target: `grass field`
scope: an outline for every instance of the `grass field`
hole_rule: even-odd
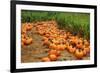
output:
[[[21,21],[24,22],[32,22],[43,21],[52,20],[56,20],[61,28],[63,28],[67,30],[68,31],[69,31],[74,34],[79,34],[84,38],[89,39],[90,35],[89,32],[90,34],[90,27],[89,29],[90,25],[90,14],[86,13],[82,13],[68,12],[53,12],[39,11],[31,11],[27,10],[29,11],[25,10],[22,10],[21,17],[22,17]]]

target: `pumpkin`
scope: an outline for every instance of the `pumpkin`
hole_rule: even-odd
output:
[[[50,54],[49,57],[51,61],[53,61],[57,60],[57,56],[54,54]]]
[[[44,33],[43,30],[40,30],[38,33],[41,35],[45,34]]]
[[[48,40],[48,38],[43,36],[43,41],[46,40]]]
[[[49,34],[45,34],[45,37],[50,37],[50,35]]]
[[[81,38],[77,41],[80,43],[83,43],[83,38]]]
[[[60,42],[59,41],[55,39],[53,39],[52,42],[56,44]]]
[[[86,47],[89,46],[89,42],[86,40],[84,40],[84,44]]]
[[[83,47],[82,43],[78,43],[77,42],[76,47],[80,49],[81,48]]]
[[[74,53],[76,50],[76,48],[71,46],[69,48],[69,52],[72,53]]]
[[[71,39],[71,43],[73,44],[77,44],[78,40],[77,38],[73,38],[75,39]]]
[[[60,55],[60,51],[55,50],[51,50],[50,49],[49,54],[54,54],[58,56]]]
[[[61,44],[57,45],[57,50],[65,50],[66,46],[65,44]]]
[[[27,39],[26,39],[24,43],[26,45],[28,45],[32,43],[33,39],[31,38]]]
[[[31,24],[27,24],[26,26],[26,30],[31,30],[33,26]]]
[[[49,48],[52,49],[56,49],[57,47],[54,43],[50,43]]]
[[[22,33],[21,31],[22,34],[26,34],[26,29],[22,29]]]
[[[68,32],[67,31],[67,35],[70,35],[72,33]]]
[[[76,49],[75,53],[73,54],[75,55],[77,59],[82,59],[84,55],[83,51],[80,49]]]
[[[21,38],[21,40],[24,44],[26,42],[26,38]]]
[[[21,37],[22,38],[26,38],[27,37],[26,34],[22,34]]]
[[[85,49],[82,49],[84,56],[86,56],[87,52]]]
[[[88,54],[90,51],[90,47],[85,47],[84,49]]]
[[[43,44],[44,45],[49,45],[51,43],[47,40],[49,39],[48,38],[44,39]]]
[[[71,45],[67,44],[66,47],[67,50],[69,51]]]
[[[41,60],[44,62],[50,62],[50,58],[48,57],[43,57]]]
[[[48,25],[45,23],[42,25],[46,27]]]
[[[44,42],[43,40],[43,45],[49,45],[51,43],[47,40],[45,40]]]

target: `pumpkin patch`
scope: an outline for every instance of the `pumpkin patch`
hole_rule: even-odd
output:
[[[31,49],[32,50],[36,50],[39,52],[29,54],[32,55],[34,59],[35,61],[35,59],[39,61],[46,62],[55,61],[59,61],[59,58],[62,57],[63,51],[65,54],[63,55],[67,56],[66,53],[72,54],[73,58],[74,56],[73,60],[78,59],[84,59],[84,57],[88,57],[90,52],[90,45],[89,40],[87,40],[77,35],[75,35],[68,31],[66,31],[63,29],[58,28],[57,22],[55,21],[40,21],[42,22],[30,23],[22,23],[21,38],[21,42],[22,49],[23,51],[24,49],[24,48],[28,48],[24,50],[27,50]],[[28,47],[32,47],[30,48]]]

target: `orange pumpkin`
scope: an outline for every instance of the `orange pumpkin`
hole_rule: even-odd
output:
[[[23,29],[23,27],[21,33],[24,34],[26,34],[26,29]]]
[[[74,53],[76,50],[76,48],[71,46],[69,48],[69,52],[72,53]]]
[[[86,56],[87,52],[85,49],[82,49],[84,56]]]
[[[77,41],[80,43],[83,43],[83,38],[81,38]]]
[[[49,45],[51,43],[47,40],[49,39],[45,39],[43,42],[43,45]]]
[[[72,46],[68,44],[66,48],[69,52],[70,49],[70,46]]]
[[[26,30],[31,30],[33,26],[31,24],[27,24],[26,26]]]
[[[78,40],[79,39],[75,38],[71,40],[72,42],[72,44],[77,44]]]
[[[86,40],[84,40],[84,44],[86,47],[89,46],[89,42]]]
[[[76,49],[75,53],[74,53],[76,57],[76,58],[81,59],[83,58],[84,54],[82,50],[80,49]]]
[[[48,38],[43,36],[43,41],[46,40],[48,40]]]
[[[27,37],[26,34],[22,34],[21,37],[22,38],[26,38]]]
[[[61,56],[60,55],[61,52],[57,50],[57,56]]]
[[[21,40],[24,44],[26,42],[26,38],[22,38]]]
[[[51,41],[56,44],[59,43],[58,40],[54,39]]]
[[[26,45],[28,45],[32,43],[33,39],[31,38],[27,39],[26,39],[24,43]]]
[[[44,62],[50,62],[50,58],[48,57],[43,57],[41,60]]]
[[[45,37],[50,37],[50,35],[49,34],[45,34]]]
[[[44,33],[41,29],[39,32],[40,35],[43,35]]]
[[[83,47],[82,43],[78,43],[77,42],[76,47],[80,49],[81,48]]]
[[[60,50],[65,50],[66,46],[67,45],[60,44],[56,46],[58,47],[55,49]]]
[[[66,33],[68,37],[69,36],[72,34],[69,32]]]
[[[51,50],[50,49],[49,54],[57,54],[57,50]]]
[[[55,50],[51,50],[50,49],[49,54],[54,54],[58,56],[60,55],[60,51]]]
[[[57,47],[54,43],[50,43],[49,48],[52,49],[56,49]]]
[[[88,54],[90,51],[90,47],[85,47],[84,49]]]
[[[49,57],[51,61],[53,61],[57,60],[57,56],[54,54],[50,54]]]

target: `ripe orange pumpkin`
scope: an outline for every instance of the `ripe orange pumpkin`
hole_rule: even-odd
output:
[[[70,49],[70,46],[72,45],[68,44],[67,44],[66,48],[69,52]]]
[[[57,47],[58,46],[53,43],[50,43],[49,48],[52,49],[56,49]]]
[[[51,50],[50,49],[49,54],[57,54],[57,50]]]
[[[73,54],[77,57],[75,58],[82,59],[84,55],[84,54],[82,50],[80,49],[76,49],[75,53]]]
[[[21,40],[24,44],[26,42],[26,38],[21,38]]]
[[[65,44],[61,44],[57,45],[57,48],[55,49],[60,50],[65,50],[66,46]]]
[[[87,52],[85,49],[82,49],[84,56],[86,56]]]
[[[54,54],[50,54],[49,57],[51,61],[53,61],[57,60],[57,56]]]
[[[24,34],[26,34],[26,29],[22,29],[21,33]]]
[[[44,36],[49,38],[51,36],[48,34],[44,34],[46,35]]]
[[[75,38],[71,40],[72,42],[72,44],[77,44],[78,40],[79,39]]]
[[[49,45],[50,43],[48,39],[49,38],[45,38],[43,42],[43,45]]]
[[[44,33],[41,29],[39,32],[40,35],[43,35]]]
[[[69,32],[66,33],[68,36],[72,34]]]
[[[76,48],[71,46],[69,48],[69,52],[72,53],[74,53],[76,50]]]
[[[30,45],[32,43],[33,39],[31,38],[27,39],[26,39],[24,43],[26,45]]]
[[[43,41],[46,40],[48,40],[48,38],[43,36]]]
[[[26,30],[31,30],[33,26],[31,25],[33,24],[26,24]]]
[[[81,48],[83,47],[82,43],[78,43],[77,42],[76,47],[80,49]]]
[[[89,46],[89,42],[86,40],[84,40],[84,44],[86,47]]]
[[[50,49],[49,54],[54,54],[58,56],[60,55],[60,51],[55,50],[51,50]]]
[[[43,57],[41,60],[44,62],[50,62],[50,58],[48,57]]]
[[[51,41],[56,44],[59,43],[58,40],[54,39]]]
[[[90,51],[90,47],[85,47],[84,49],[88,54]]]
[[[81,43],[83,42],[83,38],[79,38],[78,42]]]
[[[21,34],[21,38],[26,38],[27,37],[26,34]]]

